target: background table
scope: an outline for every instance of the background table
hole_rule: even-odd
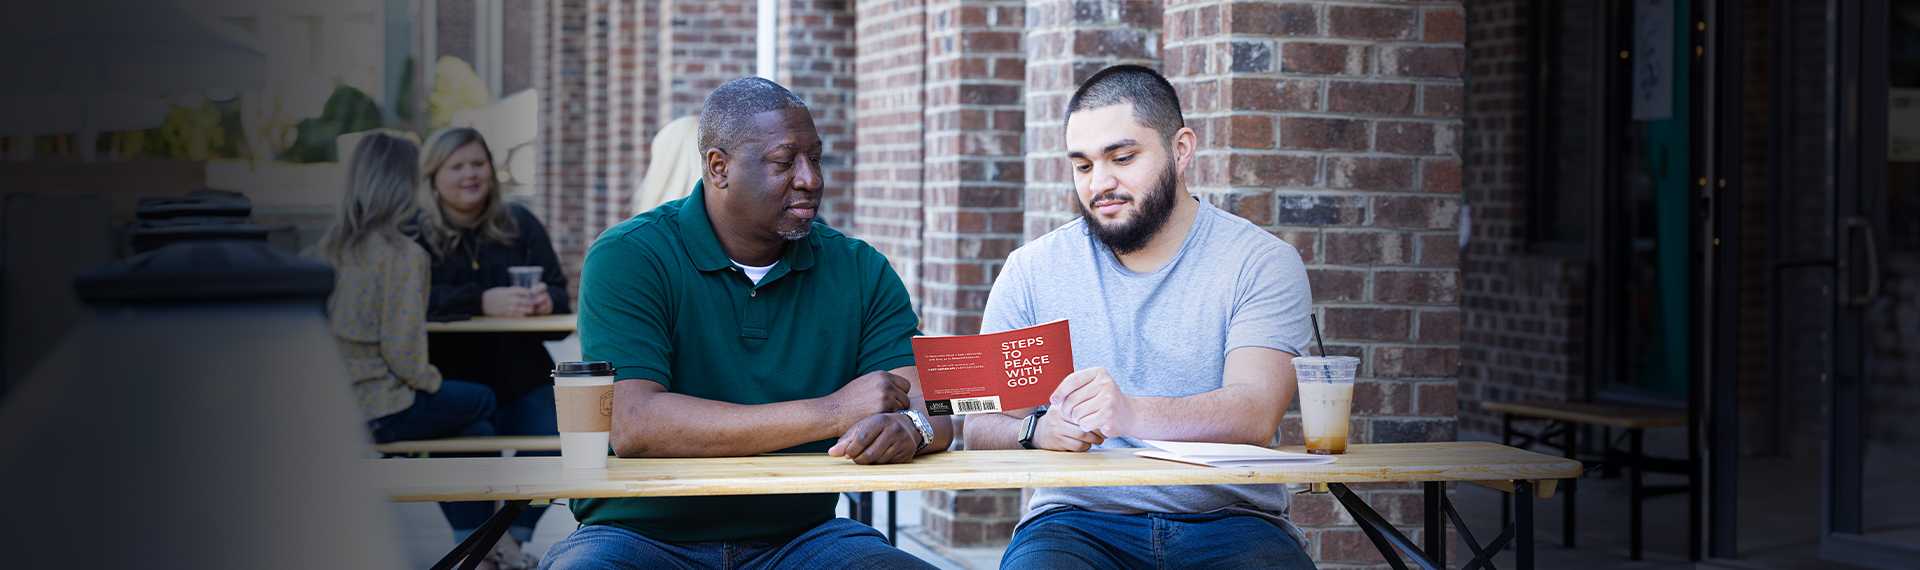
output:
[[[556,314],[533,317],[477,317],[461,321],[437,322],[429,322],[426,327],[429,333],[550,333],[571,332],[576,330],[576,314]]]
[[[1323,485],[1336,496],[1391,564],[1404,568],[1396,549],[1423,568],[1445,568],[1445,516],[1449,514],[1478,560],[1486,560],[1512,539],[1520,568],[1532,567],[1532,500],[1514,500],[1516,525],[1508,527],[1482,550],[1445,497],[1446,482],[1472,482],[1502,488],[1520,497],[1551,494],[1554,481],[1579,476],[1579,462],[1487,442],[1355,444],[1333,464],[1214,468],[1137,457],[1127,450],[1067,453],[1032,450],[955,451],[925,456],[907,464],[863,466],[822,454],[772,455],[738,458],[609,459],[606,469],[567,469],[558,457],[450,458],[368,461],[365,468],[392,499],[399,501],[504,500],[509,506],[442,562],[444,566],[472,551],[475,561],[528,501],[557,499],[1004,488],[1287,483]],[[1425,549],[1415,545],[1346,487],[1348,483],[1425,483],[1427,539]]]

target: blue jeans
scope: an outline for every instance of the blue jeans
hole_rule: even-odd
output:
[[[1182,514],[1121,514],[1101,513],[1072,508],[1057,508],[1028,521],[1017,531],[1001,561],[1001,568],[1069,569],[1154,568],[1316,568],[1312,560],[1288,531],[1273,521],[1258,516],[1236,513]]]
[[[486,385],[455,380],[445,380],[437,393],[415,391],[415,402],[407,409],[369,422],[376,443],[461,436],[523,435],[557,435],[556,413],[552,388],[536,389],[513,401],[496,403],[495,392]],[[439,504],[459,540],[463,539],[481,526],[494,511],[493,502],[478,501]],[[534,528],[546,508],[529,508],[513,522],[508,532],[523,543],[531,538]],[[530,452],[523,455],[558,455],[550,452]]]
[[[858,569],[932,568],[929,564],[888,544],[882,534],[872,528],[846,518],[834,518],[788,540],[768,540],[724,542],[671,543],[652,539],[631,531],[611,525],[585,525],[551,547],[541,565],[542,570],[690,568],[737,569],[817,568]]]

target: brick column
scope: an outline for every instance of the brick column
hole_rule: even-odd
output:
[[[577,299],[579,275],[589,237],[583,229],[586,225],[586,153],[587,129],[588,4],[587,0],[560,0],[535,3],[535,85],[540,97],[540,164],[532,210],[547,226],[562,268],[569,275],[572,292]]]
[[[1023,133],[1025,126],[1022,95],[1026,73],[1022,43],[1025,8],[1022,0],[931,0],[927,7],[927,54],[924,127],[926,167],[923,177],[924,217],[921,298],[923,329],[929,334],[972,334],[979,331],[982,311],[995,274],[1022,234]],[[938,544],[954,547],[1005,544],[1020,516],[1018,490],[933,491],[923,495],[923,536]]]
[[[1434,441],[1454,439],[1459,342],[1457,217],[1460,201],[1461,94],[1464,60],[1464,29],[1461,3],[1383,4],[1170,0],[1165,15],[1166,71],[1180,91],[1188,122],[1200,135],[1200,152],[1188,179],[1192,192],[1293,242],[1305,260],[1330,352],[1362,357],[1361,381],[1355,392],[1353,435],[1360,442]],[[1309,535],[1309,551],[1323,566],[1378,563],[1378,554],[1359,530],[1341,523],[1329,495],[1300,495],[1293,518]],[[1422,514],[1418,489],[1391,485],[1361,491],[1390,521],[1416,524]],[[1282,426],[1282,443],[1300,443],[1297,407]]]
[[[1026,78],[1028,127],[1026,141],[1025,239],[1035,238],[1079,216],[1071,205],[1072,183],[1064,153],[1064,110],[1078,84],[1099,70],[1112,65],[1128,63],[1160,68],[1162,5],[1158,0],[1028,0],[1027,43],[1028,74]]]
[[[850,228],[854,218],[854,59],[854,16],[851,5],[843,0],[786,0],[779,11],[780,27],[777,80],[808,103],[824,146],[822,164],[826,182],[820,215],[830,224],[844,229]]]
[[[888,256],[913,298],[917,310],[922,304],[920,260],[921,255],[923,124],[926,47],[925,0],[859,0],[856,5],[856,77],[854,194],[855,208],[851,230]]]

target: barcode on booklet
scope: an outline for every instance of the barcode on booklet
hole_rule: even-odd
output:
[[[963,415],[980,413],[997,412],[1002,410],[999,395],[973,398],[959,398],[947,400],[933,400],[927,402],[929,415],[935,416],[954,415]]]

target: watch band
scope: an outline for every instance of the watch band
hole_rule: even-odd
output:
[[[907,416],[913,424],[919,433],[922,439],[919,445],[916,449],[916,453],[925,449],[931,442],[934,436],[934,430],[929,420],[917,410],[912,409],[908,409],[898,412]]]
[[[1039,408],[1026,418],[1024,422],[1019,442],[1022,448],[1027,449],[1037,449],[1033,444],[1033,440],[1036,434],[1038,419],[1047,413],[1046,408]]]

